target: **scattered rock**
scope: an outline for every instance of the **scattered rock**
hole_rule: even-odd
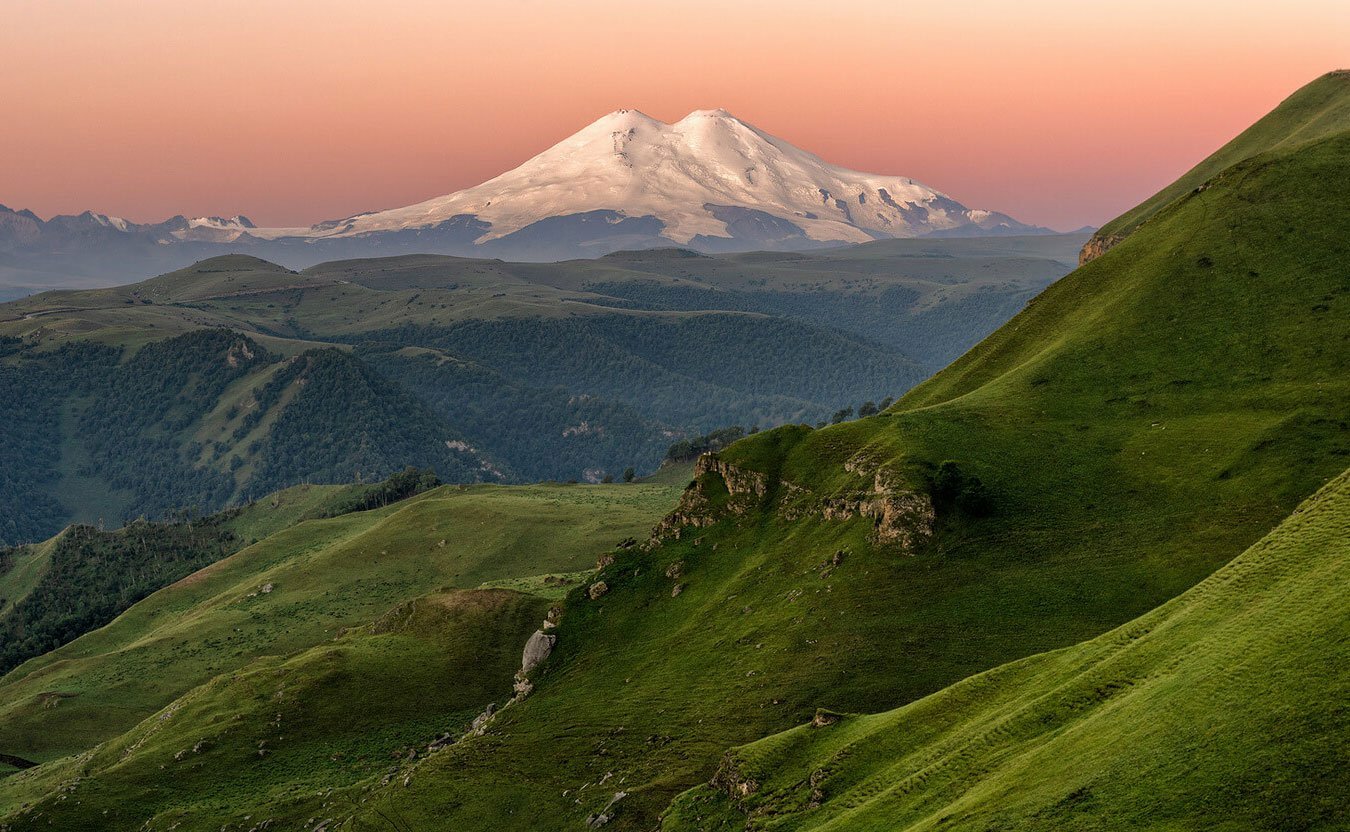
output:
[[[272,592],[274,588],[274,583],[268,582],[261,586],[259,591],[263,594],[268,594]]]
[[[685,565],[683,559],[672,563],[668,566],[665,572],[665,576],[670,579],[677,580],[682,576],[684,567]]]
[[[593,600],[597,600],[608,592],[609,588],[604,581],[600,581],[591,585],[588,590],[589,597]]]
[[[838,714],[822,709],[817,710],[810,724],[814,728],[821,728],[836,724],[840,718]]]
[[[479,736],[483,734],[497,712],[497,708],[495,703],[490,703],[482,713],[475,717],[470,726],[469,734],[475,736]]]
[[[826,775],[824,770],[817,769],[810,775],[809,784],[812,790],[809,798],[808,808],[818,808],[823,802],[825,798],[824,792],[821,787]]]
[[[672,587],[671,596],[672,598],[677,597],[680,595],[685,587],[685,584],[681,583],[677,583]]]
[[[437,751],[453,743],[455,741],[449,732],[443,734],[431,742],[427,748],[428,753]],[[476,727],[480,720],[489,715],[495,706],[489,705],[488,711],[476,718],[473,723]]]
[[[599,813],[588,816],[586,823],[589,828],[598,828],[605,825],[613,819],[615,813],[614,808],[621,800],[628,796],[626,792],[621,791],[615,793],[613,797],[605,807]]]
[[[615,562],[615,555],[612,553],[603,553],[597,557],[596,563],[595,567],[597,571],[602,570],[611,565]]]

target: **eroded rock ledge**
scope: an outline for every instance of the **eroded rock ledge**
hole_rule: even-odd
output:
[[[677,507],[658,524],[653,532],[653,539],[659,541],[679,538],[685,528],[701,528],[709,526],[728,515],[742,515],[759,506],[768,493],[768,479],[764,474],[736,467],[718,458],[715,454],[709,453],[701,455],[696,463],[693,482],[686,488]]]

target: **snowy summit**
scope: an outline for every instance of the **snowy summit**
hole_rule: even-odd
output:
[[[680,245],[717,249],[753,247],[792,247],[940,233],[1001,233],[1036,230],[999,213],[969,209],[944,194],[907,177],[863,173],[836,166],[743,122],[724,110],[698,110],[674,123],[665,123],[632,109],[614,111],[517,167],[483,184],[406,207],[363,214],[303,229],[249,229],[257,237],[339,238],[443,227],[470,234],[475,245],[506,238],[547,220],[556,225],[588,219],[597,230],[623,224],[623,234],[659,237]]]

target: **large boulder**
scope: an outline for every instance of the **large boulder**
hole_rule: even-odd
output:
[[[557,636],[545,633],[541,630],[536,630],[526,643],[523,653],[520,674],[526,674],[549,656],[557,640]]]

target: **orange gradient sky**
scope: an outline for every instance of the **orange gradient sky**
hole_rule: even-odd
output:
[[[1313,77],[1350,63],[1350,2],[1334,0],[1233,1],[1141,0],[1113,5],[1064,0],[1008,2],[738,0],[569,0],[195,2],[191,0],[4,0],[0,38],[0,203],[48,215],[92,209],[145,222],[177,214],[247,214],[261,225],[293,225],[402,205],[478,183],[512,167],[612,109],[631,106],[670,121],[693,109],[720,107],[827,160],[862,170],[912,176],[967,203],[1059,228],[1101,223],[1152,193]]]

